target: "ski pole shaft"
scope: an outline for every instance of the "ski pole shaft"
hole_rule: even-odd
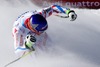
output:
[[[55,16],[57,16],[63,18],[68,18],[70,16],[63,16],[55,14]]]
[[[6,67],[15,62],[21,59],[21,56],[20,58],[16,59],[13,61],[5,65],[4,67]]]
[[[20,57],[9,63],[4,66],[5,67],[6,67],[15,62],[28,55],[33,51],[30,51],[30,52]]]

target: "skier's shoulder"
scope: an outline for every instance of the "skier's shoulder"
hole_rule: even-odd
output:
[[[28,15],[29,13],[29,11],[27,11],[23,13],[18,16],[16,20],[17,21],[22,18]]]
[[[23,24],[17,23],[15,25],[14,23],[13,29],[16,29],[19,34],[23,32],[26,32],[25,31],[26,29],[21,25]],[[23,34],[24,34],[25,33],[23,33]]]

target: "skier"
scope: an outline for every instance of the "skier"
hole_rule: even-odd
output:
[[[76,13],[72,10],[71,10],[68,8],[64,8],[58,5],[52,5],[48,7],[38,11],[28,11],[19,16],[15,22],[14,21],[13,29],[14,45],[15,49],[15,53],[16,53],[20,56],[21,56],[30,51],[35,51],[36,46],[46,45],[47,35],[45,31],[47,30],[48,26],[48,24],[46,18],[50,16],[54,13],[60,14],[58,13],[62,14],[62,13],[66,15],[68,19],[69,17],[71,21],[74,21],[77,17]],[[57,15],[55,16],[58,16],[63,18],[63,16]]]

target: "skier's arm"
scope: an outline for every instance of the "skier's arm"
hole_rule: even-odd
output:
[[[50,16],[54,13],[56,13],[56,16],[63,18],[68,18],[70,15],[71,19],[75,20],[76,19],[76,15],[74,11],[69,9],[70,8],[64,8],[58,5],[51,5],[51,6],[43,9],[40,13],[40,14],[46,18]],[[73,16],[69,14],[72,13],[73,13],[74,17],[74,18],[71,17]],[[60,14],[64,14],[64,16],[62,15],[57,15]]]
[[[13,33],[14,41],[15,52],[18,56],[22,56],[24,54],[29,51],[25,46],[24,43],[24,39],[22,34],[20,30],[21,29],[18,29],[14,27],[13,29]]]
[[[60,6],[56,5],[51,5],[50,7],[44,8],[41,12],[40,10],[40,14],[41,14],[46,18],[50,16],[54,13],[62,13],[68,15],[68,14],[70,11],[70,9],[68,8],[64,8]]]
[[[53,9],[53,13],[63,14],[64,16],[64,13],[67,17],[68,15],[71,10],[68,8],[64,8],[58,5],[52,5],[51,8]]]

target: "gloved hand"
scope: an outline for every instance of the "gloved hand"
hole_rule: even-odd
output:
[[[76,20],[77,16],[77,14],[72,10],[70,10],[70,12],[68,14],[70,21],[72,21]]]
[[[36,39],[35,37],[31,35],[27,35],[26,38],[25,44],[26,48],[31,49],[29,50],[35,51],[34,47],[32,46],[35,45]]]

